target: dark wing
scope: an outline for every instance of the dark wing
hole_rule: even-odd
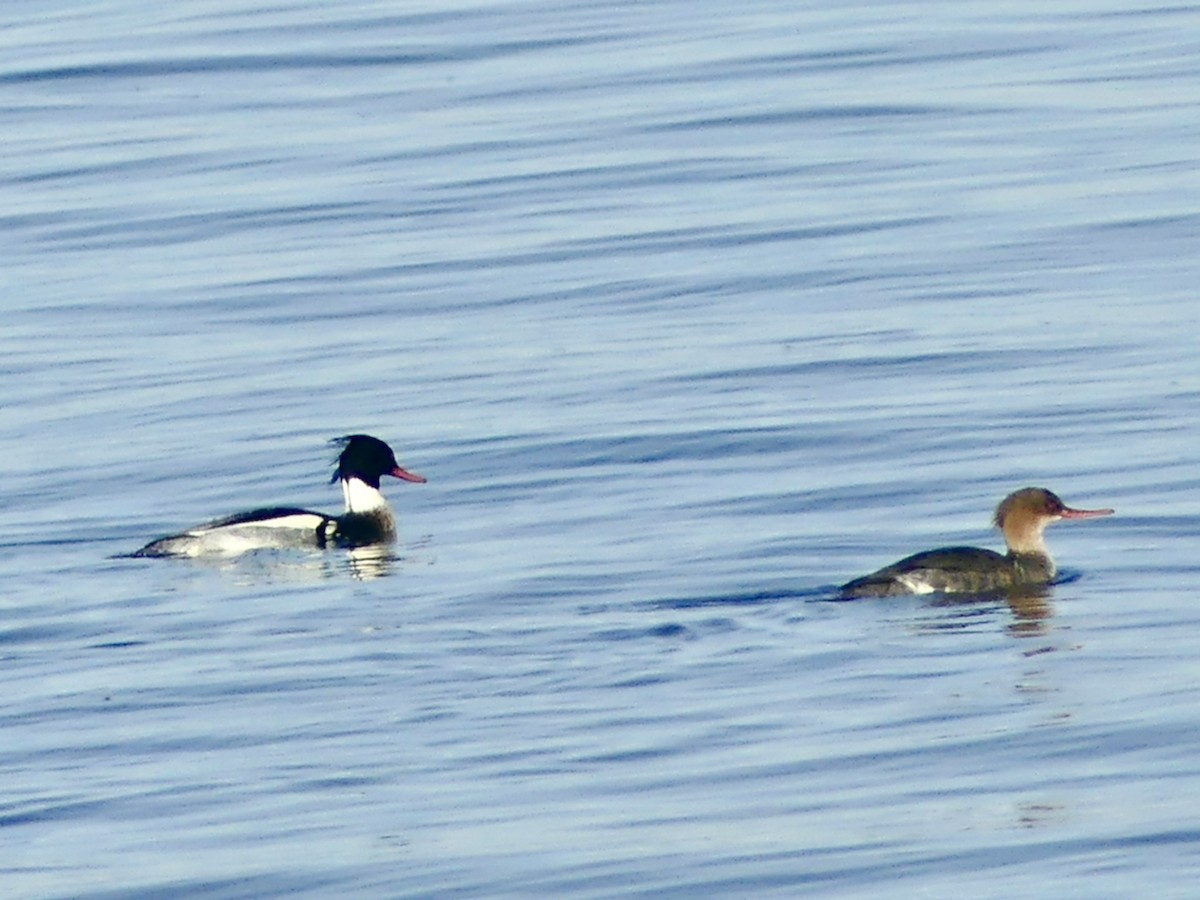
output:
[[[1012,562],[1006,557],[988,549],[969,547],[949,547],[914,554],[868,575],[848,582],[839,589],[842,598],[906,596],[915,593],[908,580],[917,579],[942,591],[981,592],[1003,587],[1010,582],[1013,572]]]
[[[202,531],[247,524],[266,524],[272,521],[279,521],[295,517],[312,517],[314,528],[320,523],[327,521],[331,518],[325,514],[299,508],[283,507],[270,507],[247,511],[209,522],[188,530],[193,531]]]
[[[912,555],[880,570],[880,573],[888,572],[894,574],[918,571],[935,570],[958,572],[992,571],[1008,568],[1011,564],[1007,557],[994,551],[982,548],[970,547],[947,547],[923,552]]]

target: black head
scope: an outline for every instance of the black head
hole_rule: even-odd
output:
[[[332,442],[343,447],[337,461],[337,468],[330,482],[356,478],[379,490],[381,476],[388,475],[407,481],[422,483],[426,478],[407,471],[400,467],[391,448],[380,439],[364,434],[355,434],[336,439]]]

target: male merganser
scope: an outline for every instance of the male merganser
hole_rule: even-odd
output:
[[[380,476],[387,475],[409,482],[424,483],[426,479],[400,467],[391,448],[383,441],[369,435],[357,434],[338,439],[336,443],[343,445],[331,483],[341,480],[346,512],[337,517],[297,508],[278,507],[257,509],[201,525],[182,533],[154,540],[131,555],[137,557],[197,556],[208,554],[234,554],[267,547],[355,547],[387,542],[395,537],[395,519],[380,490]]]
[[[883,597],[940,592],[947,593],[989,593],[1027,586],[1049,584],[1056,576],[1056,567],[1046,548],[1043,537],[1045,526],[1062,519],[1084,519],[1114,514],[1114,509],[1081,510],[1068,507],[1050,490],[1030,487],[1019,490],[1006,497],[995,510],[994,523],[1003,533],[1008,551],[1006,556],[984,548],[952,547],[917,553],[869,575],[850,581],[839,589],[841,598]]]

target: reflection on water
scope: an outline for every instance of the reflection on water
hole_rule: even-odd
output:
[[[1036,802],[1023,802],[1016,805],[1016,821],[1018,827],[1032,829],[1061,824],[1066,816],[1066,807],[1060,803]]]
[[[245,586],[313,583],[323,580],[349,577],[360,580],[372,580],[392,574],[395,565],[407,558],[392,544],[380,544],[349,549],[259,548],[236,554],[216,554],[172,557],[153,561],[152,565],[169,565],[218,572]],[[114,559],[135,559],[127,553]]]
[[[350,573],[357,579],[366,580],[382,577],[390,573],[392,565],[396,558],[395,548],[391,545],[382,544],[354,548],[344,552]]]
[[[1015,620],[1007,626],[1006,630],[1012,637],[1025,638],[1045,635],[1049,628],[1049,621],[1055,612],[1050,601],[1052,590],[1051,586],[1033,586],[1009,592],[1006,598]]]
[[[936,613],[919,617],[917,629],[929,633],[955,632],[970,629],[981,621],[990,624],[998,612],[1006,610],[1013,620],[1005,626],[1007,633],[1014,637],[1023,638],[1045,635],[1055,611],[1051,602],[1053,587],[1047,584],[1016,588],[1000,593],[994,592],[982,595],[942,594],[923,597],[921,602]],[[859,600],[855,602],[877,602]]]

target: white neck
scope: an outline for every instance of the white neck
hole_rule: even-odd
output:
[[[388,508],[388,504],[380,491],[355,477],[341,480],[344,497],[346,511],[350,513],[365,513]]]
[[[1007,545],[1010,550],[1016,553],[1031,554],[1039,554],[1049,558],[1049,553],[1044,541],[1044,531],[1046,526],[1057,519],[1041,519],[1034,523],[1025,524],[1025,528],[1013,528],[1004,532]]]

